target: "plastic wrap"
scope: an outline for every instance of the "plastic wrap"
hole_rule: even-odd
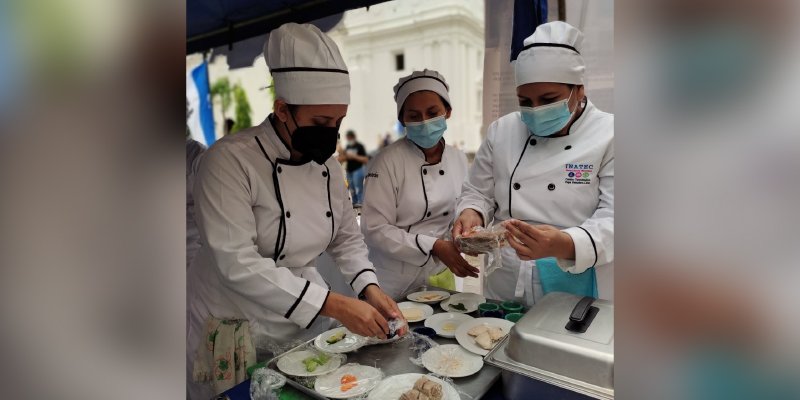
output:
[[[353,363],[349,363],[342,366],[336,370],[330,373],[316,378],[314,386],[314,390],[318,393],[324,396],[334,398],[366,398],[367,394],[378,385],[385,375],[381,369],[365,365]]]
[[[485,254],[485,266],[484,274],[488,277],[493,272],[502,266],[502,261],[500,249],[508,245],[505,227],[498,224],[489,228],[485,228],[478,226],[474,227],[466,233],[453,239],[461,252],[472,254]]]
[[[433,347],[440,346],[434,340],[424,335],[418,334],[414,332],[410,332],[407,336],[409,337],[409,351],[410,349],[413,355],[409,358],[412,363],[420,367],[424,367],[422,360],[422,355]]]
[[[408,327],[406,321],[402,319],[391,319],[387,321],[389,326],[389,334],[387,335],[387,339],[380,339],[373,337],[366,338],[366,345],[370,345],[391,343],[395,343],[401,340],[408,335],[400,336],[397,332],[404,327]]]
[[[501,225],[495,225],[489,228],[478,226],[474,227],[463,234],[454,238],[456,245],[461,252],[470,254],[485,253],[490,253],[502,247],[507,246],[506,229]]]
[[[286,382],[286,378],[278,372],[265,368],[258,368],[252,374],[250,386],[250,396],[251,400],[278,400],[281,390]]]

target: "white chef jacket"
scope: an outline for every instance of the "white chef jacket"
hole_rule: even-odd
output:
[[[486,138],[477,153],[458,202],[457,213],[469,208],[481,213],[486,223],[493,220],[497,223],[512,218],[535,224],[546,224],[554,226],[569,234],[574,242],[576,256],[575,260],[558,260],[559,267],[571,273],[580,273],[595,265],[598,283],[598,293],[601,298],[613,300],[614,186],[614,124],[613,115],[599,110],[587,101],[584,113],[573,123],[567,136],[549,138],[532,136],[516,111],[494,121],[488,129]],[[512,248],[502,251],[503,266],[484,280],[485,296],[496,299],[524,301],[524,297],[515,296],[515,288],[518,279],[524,279],[520,273],[520,261]],[[532,276],[535,298],[543,295],[535,268]]]
[[[321,165],[311,162],[301,164],[290,160],[290,150],[278,135],[270,121],[271,116],[262,124],[225,137],[214,144],[203,156],[194,190],[195,212],[201,235],[201,248],[190,270],[188,281],[190,320],[188,338],[189,368],[202,335],[206,317],[249,319],[255,346],[268,342],[280,344],[311,337],[321,332],[308,327],[327,318],[317,317],[329,293],[329,287],[316,269],[315,261],[325,250],[331,255],[355,292],[360,293],[368,284],[377,284],[377,277],[367,255],[367,249],[357,225],[341,167],[333,157]]]
[[[365,180],[365,196],[361,218],[361,228],[368,246],[371,260],[375,266],[381,286],[386,293],[398,300],[406,291],[426,283],[427,277],[447,267],[431,254],[435,241],[449,231],[455,214],[455,204],[467,171],[467,161],[463,152],[449,145],[445,146],[440,162],[436,164],[426,163],[424,152],[406,137],[386,147],[370,162]]]

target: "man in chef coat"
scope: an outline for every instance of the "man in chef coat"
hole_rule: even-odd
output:
[[[503,223],[508,230],[510,247],[502,249],[502,266],[484,280],[484,294],[489,298],[520,301],[529,305],[544,294],[543,277],[553,278],[553,271],[542,269],[550,265],[567,289],[585,281],[595,286],[600,298],[613,299],[614,174],[613,115],[598,110],[585,95],[585,64],[580,52],[584,34],[561,20],[540,25],[524,42],[524,48],[515,62],[515,74],[520,111],[503,116],[490,125],[465,182],[457,206],[457,217],[452,234],[456,236],[476,226]]]
[[[342,170],[333,155],[338,137],[338,129],[349,105],[350,84],[347,68],[335,43],[315,26],[289,23],[271,32],[265,48],[265,57],[274,81],[276,97],[273,113],[261,124],[220,139],[205,153],[194,188],[195,210],[202,246],[190,270],[189,289],[188,364],[190,397],[207,399],[244,379],[243,371],[255,361],[255,344],[275,348],[312,337],[330,328],[332,317],[354,332],[363,336],[383,338],[389,333],[387,319],[403,317],[396,305],[380,288],[349,199]],[[331,255],[347,281],[363,301],[332,292],[315,267],[316,260],[325,250]]]

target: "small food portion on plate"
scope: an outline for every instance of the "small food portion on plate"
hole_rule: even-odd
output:
[[[459,345],[452,344],[450,345],[442,345],[434,347],[424,353],[421,359],[424,367],[435,374],[448,377],[455,378],[468,376],[477,373],[483,366],[483,361],[481,357],[467,351]]]
[[[478,294],[464,292],[466,293],[457,293],[452,295],[447,299],[441,302],[440,305],[443,310],[447,312],[464,313],[470,313],[478,310],[478,305],[486,301],[486,298]]]
[[[409,322],[417,322],[422,321],[434,314],[433,313],[433,309],[429,305],[412,302],[402,302],[398,303],[398,307],[406,320]]]
[[[450,297],[450,293],[443,291],[422,291],[408,294],[406,298],[411,301],[428,304],[437,303]]]
[[[442,400],[443,394],[442,385],[429,379],[423,375],[414,383],[414,387],[410,390],[402,394],[399,400]]]
[[[448,306],[452,309],[459,311],[466,312],[467,310],[466,306],[462,303],[456,303],[454,304],[452,303]]]
[[[491,350],[497,342],[498,342],[508,333],[499,327],[487,325],[479,325],[472,328],[468,331],[469,335],[475,338],[475,342],[482,348],[487,350]]]
[[[305,366],[307,372],[314,372],[318,366],[322,366],[326,364],[330,360],[330,356],[329,356],[324,353],[321,353],[316,356],[312,356],[308,357],[302,361]]]
[[[354,375],[348,374],[344,374],[340,380],[341,385],[340,388],[341,391],[344,392],[348,391],[358,385],[357,380],[357,379]]]
[[[346,335],[346,331],[342,330],[342,331],[337,332],[327,338],[326,341],[329,344],[333,344],[338,342],[342,340]]]
[[[483,317],[466,321],[457,328],[455,333],[455,337],[459,344],[465,349],[473,353],[484,356],[501,341],[504,339],[514,326],[513,322],[502,319]]]

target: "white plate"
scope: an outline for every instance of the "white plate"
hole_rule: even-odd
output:
[[[326,364],[319,366],[312,372],[308,372],[303,364],[303,360],[309,357],[316,357],[318,353],[308,350],[300,350],[285,355],[278,360],[277,366],[280,371],[288,375],[297,376],[316,376],[323,375],[340,367],[342,360],[341,356],[334,354],[329,355],[330,359]]]
[[[455,337],[459,344],[469,351],[482,356],[486,355],[489,351],[482,348],[475,343],[475,338],[471,336],[467,333],[471,328],[480,325],[494,326],[503,329],[504,333],[508,334],[514,325],[513,322],[497,318],[485,318],[478,318],[462,323],[456,330]]]
[[[465,314],[453,313],[438,313],[427,318],[424,325],[435,330],[438,335],[447,338],[454,338],[456,329],[463,323],[474,318],[471,316]]]
[[[321,376],[316,379],[314,386],[314,390],[326,397],[337,399],[345,399],[360,396],[372,390],[381,380],[382,375],[380,371],[376,368],[358,364],[347,364],[326,375]],[[346,391],[341,391],[341,378],[347,374],[354,375],[357,379],[357,385],[351,389]]]
[[[470,313],[478,310],[478,305],[486,302],[486,298],[478,294],[472,293],[459,293],[451,295],[448,299],[441,302],[440,305],[443,310],[447,312],[460,313]],[[449,307],[450,304],[456,304],[461,302],[467,309],[463,311]]]
[[[433,347],[422,355],[421,360],[425,368],[436,374],[452,378],[465,377],[477,373],[483,366],[483,358],[465,350],[460,345],[451,344]]]
[[[419,378],[424,376],[432,381],[442,385],[443,391],[443,395],[442,400],[460,400],[460,396],[457,391],[452,385],[433,376],[416,373],[409,373],[391,376],[381,381],[370,393],[366,400],[388,400],[399,399],[402,394],[412,389],[415,383]]]
[[[429,305],[412,302],[402,302],[397,304],[401,311],[409,309],[418,309],[422,314],[420,318],[416,319],[410,319],[406,318],[408,322],[417,322],[422,321],[431,316],[434,312],[432,308]]]
[[[338,327],[325,332],[317,336],[314,341],[314,345],[319,349],[325,352],[332,353],[344,353],[353,351],[365,345],[367,341],[366,338],[351,332],[345,327]],[[329,345],[326,340],[333,335],[341,331],[345,331],[346,334],[344,338],[338,342]]]
[[[420,291],[422,292],[417,292],[407,295],[407,299],[411,301],[416,302],[428,304],[433,304],[438,303],[450,297],[449,293],[445,291]]]

